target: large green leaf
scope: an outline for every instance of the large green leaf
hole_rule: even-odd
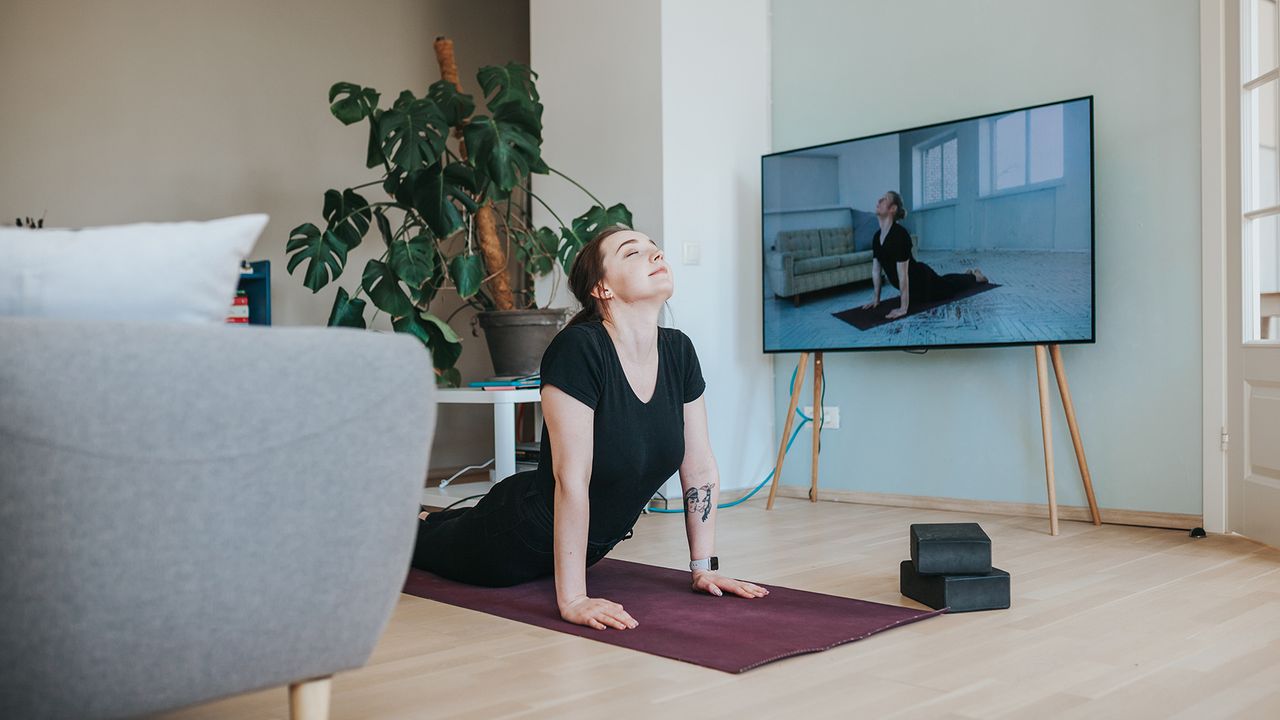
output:
[[[437,377],[437,385],[442,386],[456,388],[461,386],[461,375],[459,370],[455,367],[442,370]]]
[[[350,189],[340,192],[331,189],[325,193],[323,214],[328,224],[326,232],[332,232],[344,245],[348,252],[358,246],[367,232],[372,218],[372,213],[365,198]]]
[[[291,231],[286,251],[293,254],[288,263],[287,270],[291,275],[297,266],[304,261],[308,261],[303,284],[314,292],[318,292],[322,288],[332,279],[336,278],[342,273],[347,257],[348,248],[344,242],[331,232],[327,230],[322,233],[314,224],[306,223]]]
[[[473,213],[478,207],[468,192],[474,189],[475,181],[471,170],[465,164],[455,163],[445,166],[438,163],[427,168],[412,171],[400,181],[394,189],[394,196],[399,203],[413,207],[424,219],[436,237],[447,238],[463,226],[463,216],[458,205]]]
[[[514,231],[513,235],[517,243],[516,255],[518,260],[524,264],[524,270],[535,276],[541,276],[551,271],[554,261],[558,256],[558,250],[561,240],[559,236],[549,228],[543,227],[533,232],[523,231]]]
[[[392,108],[381,113],[377,121],[384,155],[400,168],[410,171],[435,162],[444,153],[446,136],[449,126],[440,108],[432,100],[415,98],[409,91],[404,91],[396,101]]]
[[[475,102],[471,95],[459,92],[456,85],[451,82],[441,80],[432,84],[428,90],[427,98],[435,102],[441,111],[445,120],[450,126],[459,127],[471,114],[475,108]]]
[[[587,211],[573,220],[568,228],[561,227],[561,232],[564,242],[559,249],[562,265],[567,272],[571,268],[573,261],[581,248],[603,229],[616,225],[632,227],[632,213],[623,204],[619,203],[606,209],[597,205],[592,207]]]
[[[383,111],[375,109],[369,116],[369,130],[366,154],[366,168],[373,168],[383,164],[386,160],[382,147],[382,140],[379,128],[379,120]]]
[[[549,255],[554,256],[558,250],[560,239],[552,229],[547,227],[540,227],[533,236],[537,242],[541,251]]]
[[[604,225],[620,225],[629,228],[634,227],[632,213],[624,204],[619,203],[610,207],[606,210],[602,221]]]
[[[392,325],[396,331],[412,334],[424,343],[431,352],[434,368],[445,370],[453,367],[462,353],[461,342],[455,332],[441,319],[429,313],[415,313],[393,319]]]
[[[392,240],[389,244],[389,253],[388,264],[394,273],[412,289],[420,289],[432,277],[434,266],[436,251],[431,235],[424,231],[411,237],[406,232],[401,238]]]
[[[330,87],[329,96],[331,113],[345,125],[350,125],[360,121],[369,116],[376,108],[380,96],[378,92],[372,88],[365,88],[355,84],[346,82],[339,82]]]
[[[460,296],[465,299],[474,295],[478,292],[485,275],[485,271],[482,258],[477,255],[459,255],[454,257],[449,266],[450,275]]]
[[[397,199],[398,203],[400,200],[400,189],[408,173],[392,168],[384,178],[382,186],[387,195]],[[403,204],[407,205],[410,203],[404,202]]]
[[[435,298],[439,290],[446,285],[448,271],[446,258],[440,253],[438,248],[433,245],[429,251],[431,259],[431,265],[429,277],[420,287],[409,286],[410,295],[417,307],[425,307]]]
[[[328,326],[338,326],[360,328],[367,328],[363,315],[367,303],[362,299],[351,299],[345,289],[339,287],[328,322]]]
[[[528,66],[516,63],[509,63],[503,66],[488,66],[481,69],[477,76],[486,100],[487,107],[494,120],[502,126],[518,127],[535,141],[535,145],[540,148],[542,140],[542,124],[543,106],[539,101],[535,80],[537,76]],[[550,170],[543,161],[539,152],[527,158],[528,172],[545,174]]]
[[[528,156],[527,161],[530,173],[547,174],[550,170],[541,157],[542,128],[541,123],[541,115],[542,105],[537,105],[533,109],[514,103],[507,103],[490,108],[495,122],[505,128],[517,128],[532,139],[536,151]]]
[[[432,277],[437,251],[428,228],[415,224],[404,227],[399,234],[393,233],[389,221],[381,207],[374,212],[376,223],[388,249],[387,265],[395,275],[409,287],[411,295],[416,297],[425,282]],[[418,230],[411,234],[409,230]]]
[[[393,236],[389,220],[386,215],[384,207],[379,207],[373,210],[373,217],[385,244],[389,246],[392,240]]]
[[[535,168],[545,167],[540,156],[540,141],[523,126],[500,118],[480,115],[473,118],[463,131],[470,158],[477,171],[479,185],[484,186],[486,196],[495,200],[505,199]]]
[[[537,75],[527,66],[514,62],[501,66],[486,66],[481,68],[477,74],[477,79],[482,89],[488,107],[492,111],[499,106],[510,104],[522,106],[533,112],[539,121],[541,117],[541,105],[535,82]],[[540,138],[540,126],[535,134]]]
[[[362,286],[376,307],[394,317],[412,314],[415,310],[413,304],[400,286],[398,278],[384,262],[370,259],[367,264],[362,277]]]

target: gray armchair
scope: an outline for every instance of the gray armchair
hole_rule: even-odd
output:
[[[267,687],[291,685],[295,715],[325,716],[329,675],[364,665],[388,621],[407,573],[435,421],[434,380],[429,353],[412,337],[341,329],[131,324],[0,318],[0,668],[0,717],[117,717],[152,713]]]

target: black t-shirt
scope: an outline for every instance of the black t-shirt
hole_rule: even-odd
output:
[[[881,244],[881,233],[878,229],[873,237],[872,246],[873,255],[880,263],[892,286],[900,289],[897,263],[913,260],[910,235],[901,225],[895,222],[889,230],[887,238]]]
[[[696,400],[706,387],[691,339],[678,329],[658,327],[658,372],[653,397],[645,404],[635,394],[624,373],[612,339],[600,320],[571,325],[557,334],[541,360],[541,383],[554,386],[594,409],[594,442],[589,490],[590,515],[588,537],[591,542],[613,542],[628,532],[657,489],[678,470],[684,456],[684,404]],[[548,427],[544,426],[535,483],[547,510],[554,507],[553,456]]]

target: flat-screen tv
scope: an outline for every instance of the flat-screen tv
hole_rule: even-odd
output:
[[[762,158],[763,345],[766,353],[1086,343],[1095,342],[1094,284],[1093,100],[1091,96],[770,154]]]

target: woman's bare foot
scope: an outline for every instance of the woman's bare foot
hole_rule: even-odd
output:
[[[420,520],[425,521],[430,513],[426,511],[420,512],[419,519]]]
[[[974,275],[975,279],[980,283],[989,283],[988,278],[982,273],[980,269],[975,268],[967,271]]]

